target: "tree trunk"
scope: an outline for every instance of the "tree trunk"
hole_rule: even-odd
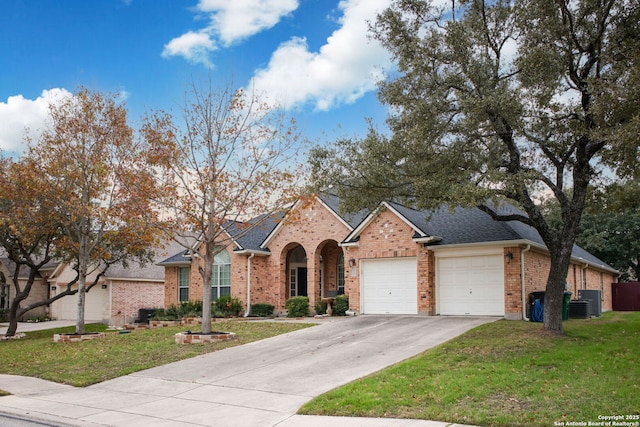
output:
[[[85,293],[86,285],[86,278],[81,275],[78,285],[77,313],[76,324],[76,334],[85,334],[85,323],[84,319],[85,305],[86,291]]]
[[[88,259],[89,255],[88,246],[88,237],[85,235],[81,235],[80,240],[78,256],[78,292],[77,307],[76,330],[76,334],[85,334],[85,316],[86,282],[88,267]]]
[[[544,300],[544,329],[561,334],[563,333],[562,312],[565,287],[570,262],[571,250],[567,250],[562,248],[559,256],[555,256],[553,251],[550,253],[551,257],[551,266],[548,278]]]
[[[205,254],[203,258],[204,265],[201,271],[203,280],[202,311],[202,332],[205,334],[211,333],[212,329],[211,324],[212,319],[211,308],[211,287],[213,264],[214,260],[213,251],[213,247],[207,243],[205,243]]]
[[[19,309],[19,305],[25,298],[20,292],[11,302],[9,312],[9,325],[7,331],[5,335],[8,336],[14,336],[17,330],[18,322],[20,314],[18,313]]]

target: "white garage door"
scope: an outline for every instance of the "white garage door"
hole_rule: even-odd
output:
[[[363,314],[417,314],[417,270],[415,257],[407,258],[395,258],[368,260],[362,260],[361,284],[363,305],[362,310]]]
[[[438,258],[438,313],[442,315],[494,315],[503,316],[505,312],[504,305],[504,267],[502,255],[487,255],[445,258]]]
[[[108,302],[108,289],[102,289],[99,285],[93,287],[89,292],[85,294],[85,322],[101,322],[109,318],[108,311],[109,311]],[[59,320],[76,320],[77,314],[77,304],[78,296],[76,294],[61,298],[58,302],[58,310],[55,314]]]

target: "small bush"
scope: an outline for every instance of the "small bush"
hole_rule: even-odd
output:
[[[155,313],[151,318],[151,320],[156,320],[169,321],[178,320],[181,318],[179,314],[179,308],[174,305],[167,308],[159,308],[155,309]]]
[[[180,311],[181,317],[202,317],[202,301],[188,301],[180,303]]]
[[[176,305],[174,304],[166,308],[156,308],[154,314],[151,319],[154,320],[179,320],[185,317],[202,317],[202,301],[187,301]]]
[[[304,296],[299,296],[297,297],[293,297],[286,301],[285,307],[288,311],[287,317],[308,317],[310,313],[309,304],[309,298]]]
[[[212,305],[212,313],[217,317],[230,317],[239,316],[243,310],[243,306],[241,301],[237,298],[229,296],[224,296],[217,299]]]
[[[336,296],[334,305],[333,310],[333,314],[336,315],[344,316],[349,308],[349,299],[348,295],[341,294],[343,295],[340,295]]]
[[[321,300],[315,303],[315,311],[317,315],[321,315],[326,314],[327,310],[327,303],[328,302]]]
[[[274,306],[270,304],[266,303],[257,303],[251,305],[251,315],[258,317],[268,317],[273,315],[274,310]]]

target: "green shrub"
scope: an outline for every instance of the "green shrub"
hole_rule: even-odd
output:
[[[327,310],[327,304],[326,300],[321,300],[315,303],[315,311],[317,315],[321,315],[326,314]]]
[[[217,317],[230,317],[239,316],[243,310],[243,306],[241,301],[237,298],[229,296],[224,296],[215,300],[212,305],[212,313]]]
[[[286,303],[285,307],[288,311],[287,317],[308,317],[310,312],[309,305],[309,298],[304,296],[291,297]]]
[[[167,308],[159,308],[155,310],[155,314],[151,318],[151,320],[156,320],[171,321],[180,319],[180,311],[177,305],[172,305]]]
[[[182,302],[178,304],[173,304],[166,308],[156,308],[155,313],[151,319],[154,320],[179,320],[185,317],[202,317],[202,301],[188,301],[186,302]]]
[[[180,314],[181,318],[184,317],[202,317],[202,301],[197,301],[188,301],[180,303]]]
[[[268,317],[273,315],[274,310],[274,306],[270,304],[266,303],[257,303],[251,305],[251,315],[258,317]]]
[[[344,316],[346,312],[349,308],[349,299],[348,295],[343,294],[341,295],[336,296],[334,305],[333,310],[333,314],[336,315]]]

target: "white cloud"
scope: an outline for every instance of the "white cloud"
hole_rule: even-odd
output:
[[[49,112],[49,105],[67,97],[72,96],[70,92],[62,88],[55,88],[48,90],[44,90],[40,96],[33,100],[26,99],[21,95],[12,96],[8,98],[6,102],[0,102],[0,135],[0,149],[10,152],[21,152],[25,147],[24,140],[27,130],[29,135],[34,138],[45,128],[47,119]]]
[[[218,45],[228,46],[236,42],[252,36],[277,24],[282,18],[298,8],[299,0],[200,0],[195,10],[208,16],[211,25],[197,31],[190,31],[173,39],[164,46],[162,57],[182,56],[190,62],[212,66],[209,59],[209,54],[218,48]]]
[[[299,0],[200,0],[198,10],[211,14],[211,31],[218,36],[221,42],[227,46],[235,42],[249,37],[276,25],[282,17],[286,16],[298,8]]]
[[[390,0],[344,0],[339,3],[339,8],[343,11],[343,15],[339,20],[341,27],[332,34],[318,52],[310,52],[304,38],[295,38],[282,44],[273,54],[267,67],[256,72],[252,84],[258,94],[263,94],[276,103],[286,108],[292,108],[313,101],[317,110],[327,110],[340,103],[353,103],[369,91],[373,90],[383,71],[390,68],[391,64],[388,52],[377,42],[368,37],[368,22],[374,22],[378,13],[389,6]]]
[[[195,63],[201,63],[207,66],[211,66],[209,59],[209,52],[216,50],[216,46],[210,35],[205,32],[196,32],[190,31],[182,35],[173,39],[164,46],[162,56],[166,58],[173,56],[182,56],[190,62]]]

